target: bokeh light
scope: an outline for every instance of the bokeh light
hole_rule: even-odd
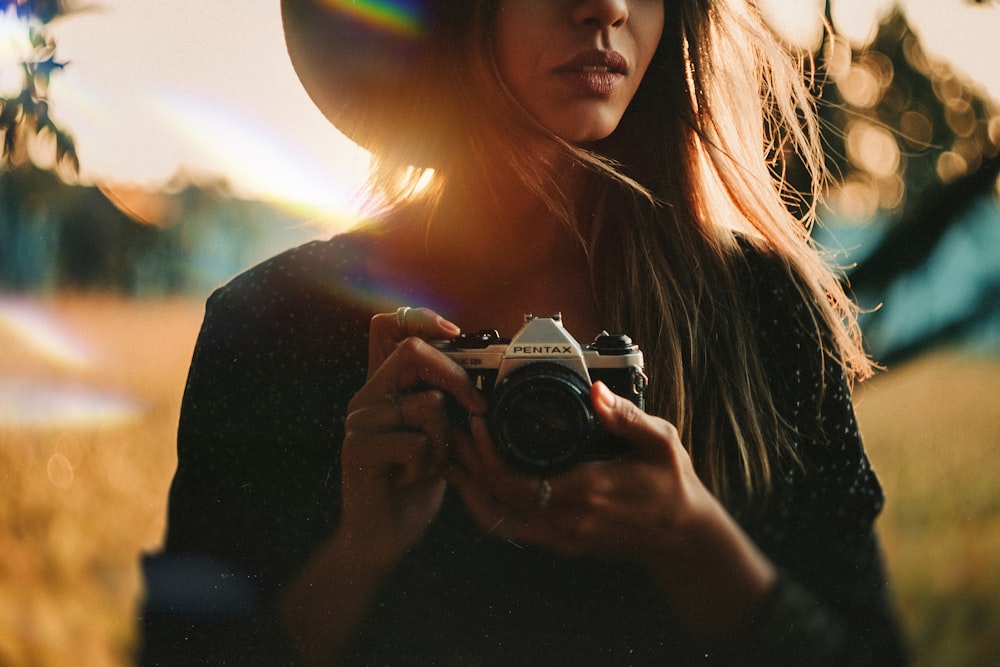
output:
[[[849,125],[846,132],[847,140],[847,154],[849,159],[859,168],[879,179],[889,178],[895,174],[900,165],[900,152],[895,138],[888,128],[866,121],[860,120]]]
[[[898,10],[887,17],[869,43],[857,44],[842,36],[829,37],[822,54],[836,102],[829,108],[832,126],[842,128],[843,154],[833,153],[840,182],[835,185],[826,204],[838,217],[858,223],[868,222],[882,211],[892,217],[913,203],[929,186],[951,183],[976,171],[986,159],[995,156],[1000,149],[996,107],[986,94],[944,62],[928,55],[911,29],[903,13]]]
[[[23,87],[24,79],[23,69],[21,63],[30,58],[33,50],[29,34],[29,26],[26,21],[18,17],[15,8],[0,12],[0,97],[10,97],[18,95]]]

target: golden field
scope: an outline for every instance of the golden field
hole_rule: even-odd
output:
[[[186,370],[202,314],[202,303],[194,300],[136,300],[80,295],[21,300],[0,296],[0,665],[129,665],[137,640],[135,619],[141,594],[138,557],[159,544],[165,520],[166,496],[175,463],[174,434]],[[858,391],[858,411],[871,457],[890,499],[880,524],[899,612],[919,665],[1000,665],[1000,472],[1000,358],[938,353],[881,374]]]

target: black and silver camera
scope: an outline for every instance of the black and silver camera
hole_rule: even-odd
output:
[[[478,388],[486,394],[490,404],[487,418],[494,443],[501,456],[514,468],[531,474],[546,475],[564,470],[582,461],[614,459],[627,449],[628,443],[606,431],[595,415],[589,396],[590,384],[601,380],[615,393],[626,398],[643,409],[646,380],[641,352],[627,335],[602,332],[590,345],[582,346],[564,329],[560,314],[550,317],[526,317],[526,325],[511,339],[501,338],[497,331],[483,331],[436,343],[439,349],[468,371]]]

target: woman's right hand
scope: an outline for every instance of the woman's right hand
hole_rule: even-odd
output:
[[[339,532],[353,547],[369,555],[373,562],[389,566],[416,542],[440,508],[444,494],[449,445],[454,442],[453,427],[446,412],[446,400],[454,400],[471,415],[484,415],[487,405],[465,371],[426,340],[455,337],[460,328],[426,308],[409,308],[373,317],[370,328],[368,380],[348,405],[342,456],[342,511]]]
[[[420,308],[373,316],[370,329],[368,379],[348,405],[342,454],[342,507],[339,530],[315,552],[296,577],[286,586],[279,601],[279,613],[290,638],[309,664],[328,664],[359,628],[374,599],[375,592],[401,556],[417,542],[442,505],[449,446],[456,438],[446,412],[446,396],[472,415],[484,415],[487,405],[465,371],[426,340],[455,337],[459,328],[428,309]]]

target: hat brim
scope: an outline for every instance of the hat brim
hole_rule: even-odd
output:
[[[418,86],[425,85],[426,38],[422,25],[412,25],[407,29],[370,19],[357,7],[364,2],[345,2],[341,0],[281,0],[281,10],[287,48],[291,62],[304,88],[318,109],[348,138],[366,149],[393,144],[402,147],[414,144],[410,163],[417,164],[425,161],[417,146],[422,143],[416,140],[431,129],[412,110],[419,99]]]

